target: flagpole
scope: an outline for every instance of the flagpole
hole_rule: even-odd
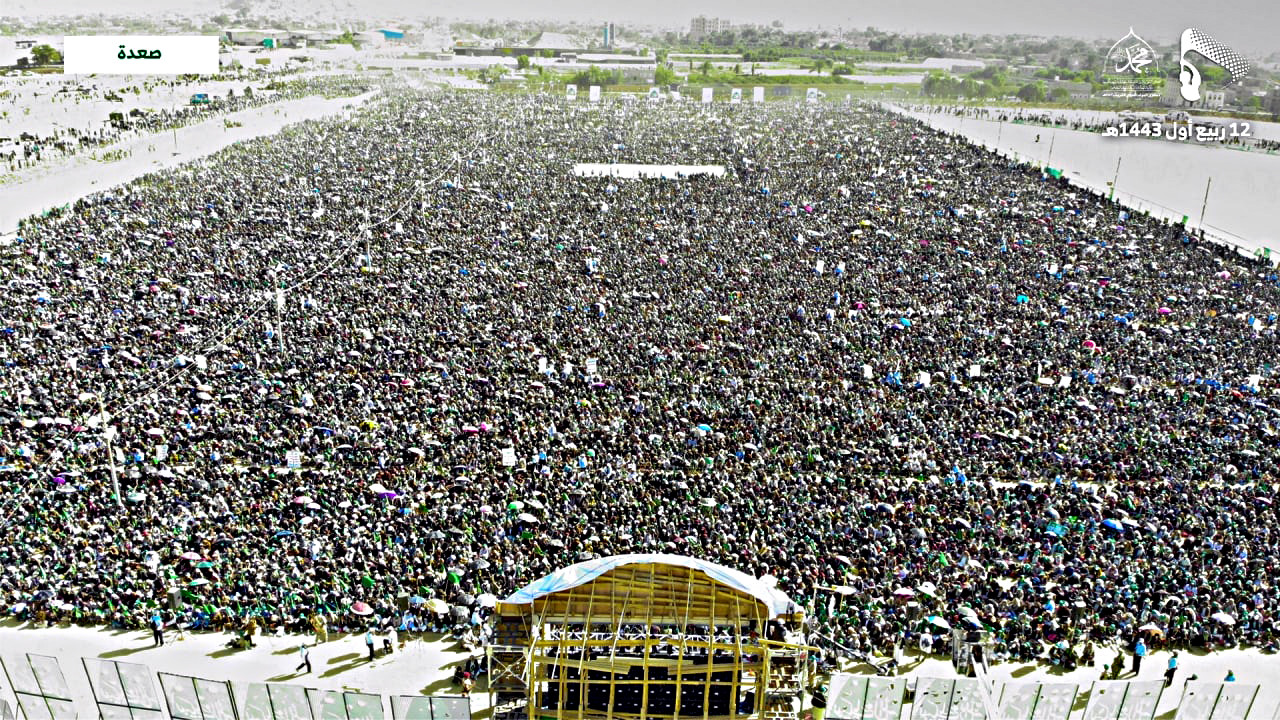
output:
[[[1199,223],[1199,229],[1203,235],[1205,213],[1207,208],[1207,202],[1210,190],[1212,178],[1210,176],[1207,181],[1204,199],[1202,206],[1202,210]]]
[[[103,436],[106,444],[107,458],[112,484],[113,493],[115,497],[117,506],[123,510],[123,500],[120,493],[117,473],[114,464],[113,451],[111,442],[112,438],[112,434],[107,424],[107,417],[100,392],[96,396],[98,401],[100,412],[99,416],[103,425]]]

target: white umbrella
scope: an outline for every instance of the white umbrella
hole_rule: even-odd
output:
[[[531,514],[525,513],[521,513],[516,517],[521,521],[526,523],[535,524],[539,522],[537,518]]]
[[[1218,612],[1211,615],[1210,618],[1225,625],[1232,626],[1236,624],[1236,621],[1233,616],[1225,612]]]
[[[852,595],[856,592],[855,588],[849,586],[841,585],[830,588],[831,591],[837,594],[844,596]]]
[[[898,597],[914,597],[916,593],[912,589],[904,587],[900,587],[895,590],[893,594]]]
[[[492,594],[486,593],[481,595],[476,599],[480,607],[488,608],[492,608],[496,606],[497,598]]]

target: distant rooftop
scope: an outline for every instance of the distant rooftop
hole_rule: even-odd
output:
[[[529,46],[534,48],[543,49],[555,49],[576,48],[578,44],[574,37],[568,34],[552,32],[542,32],[530,42]]]

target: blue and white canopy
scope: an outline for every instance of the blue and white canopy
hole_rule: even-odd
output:
[[[619,567],[636,564],[654,564],[679,566],[699,571],[718,582],[754,597],[766,606],[773,617],[793,614],[800,609],[783,592],[743,572],[696,558],[666,554],[627,554],[594,559],[565,567],[531,583],[504,600],[507,604],[530,604],[539,598],[586,584]]]

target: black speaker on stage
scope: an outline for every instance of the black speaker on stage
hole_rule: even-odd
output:
[[[183,600],[181,590],[178,588],[171,588],[168,592],[168,606],[171,611],[178,612],[183,609]]]

